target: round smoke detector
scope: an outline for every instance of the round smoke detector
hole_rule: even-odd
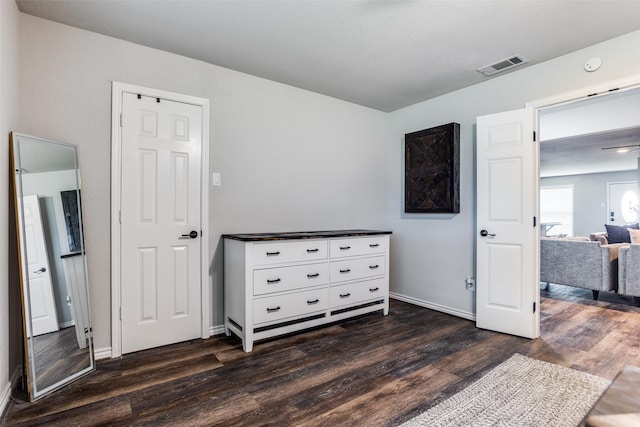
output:
[[[593,57],[586,61],[586,62],[584,66],[585,71],[589,72],[593,72],[599,69],[602,64],[602,62],[601,58],[597,57]]]

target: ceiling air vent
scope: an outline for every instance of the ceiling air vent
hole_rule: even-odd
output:
[[[525,58],[520,55],[516,55],[503,60],[502,60],[490,65],[480,68],[477,70],[486,76],[490,76],[497,73],[502,72],[506,70],[525,63],[528,62]]]

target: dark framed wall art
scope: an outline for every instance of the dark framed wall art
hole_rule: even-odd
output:
[[[460,213],[459,190],[459,168],[460,125],[456,123],[447,124],[407,134],[405,134],[405,213]]]

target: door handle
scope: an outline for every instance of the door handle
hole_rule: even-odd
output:
[[[182,239],[187,238],[189,238],[194,239],[198,237],[198,232],[194,230],[187,234],[182,234],[180,238]]]
[[[34,273],[42,273],[46,272],[46,268],[44,267],[40,268],[40,269],[33,272]]]
[[[486,229],[484,229],[480,231],[480,235],[483,237],[487,237],[487,236],[491,237],[495,237],[495,234],[493,234],[489,233]]]

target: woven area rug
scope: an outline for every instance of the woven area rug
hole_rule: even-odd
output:
[[[556,427],[567,426],[576,427],[609,384],[608,380],[561,366],[529,358],[520,354],[516,354],[490,371],[480,379],[463,390],[401,426],[406,427],[428,426],[432,427],[451,426],[471,426],[475,427],[488,426],[535,426]]]

